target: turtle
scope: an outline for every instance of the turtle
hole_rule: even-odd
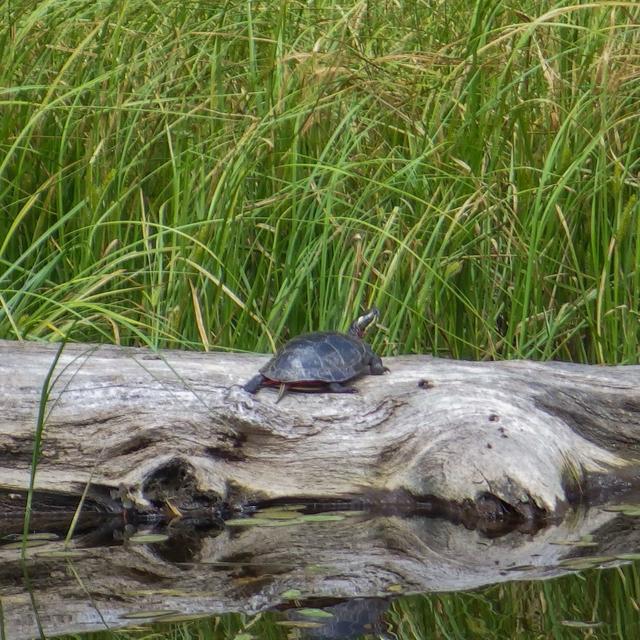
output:
[[[372,307],[352,323],[347,333],[321,331],[300,335],[287,342],[258,373],[243,386],[244,391],[255,394],[264,386],[280,386],[279,401],[288,389],[325,391],[336,393],[357,393],[355,388],[344,383],[366,374],[381,375],[390,370],[383,365],[381,359],[362,338],[367,328],[381,314],[376,307]]]

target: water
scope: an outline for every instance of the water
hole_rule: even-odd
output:
[[[106,630],[145,628],[129,633],[146,635],[150,624],[164,634],[189,634],[218,638],[356,638],[366,634],[382,638],[556,637],[628,637],[636,627],[640,597],[640,575],[633,561],[640,556],[640,509],[631,505],[583,509],[536,531],[481,532],[443,519],[416,514],[411,517],[343,511],[317,514],[295,505],[269,508],[225,523],[182,519],[162,524],[132,523],[116,518],[86,527],[66,546],[61,528],[31,536],[26,562],[20,560],[20,535],[4,534],[0,548],[0,587],[5,638],[17,639]]]

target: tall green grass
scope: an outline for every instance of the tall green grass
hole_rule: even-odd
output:
[[[383,309],[382,329],[373,339],[381,353],[435,353],[474,358],[555,358],[594,362],[636,362],[638,354],[640,230],[640,5],[635,2],[571,2],[477,0],[372,2],[325,0],[190,2],[12,0],[1,8],[0,123],[0,338],[59,340],[77,320],[72,339],[170,347],[271,350],[279,341],[306,328],[344,327],[360,308],[375,302]]]

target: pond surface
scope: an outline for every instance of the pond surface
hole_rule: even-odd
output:
[[[148,636],[150,624],[163,633],[173,634],[171,624],[180,624],[181,633],[216,638],[357,638],[365,634],[381,638],[558,637],[636,638],[640,593],[640,575],[634,562],[640,555],[640,508],[629,504],[573,511],[563,520],[534,531],[517,530],[489,534],[442,519],[416,514],[410,517],[349,511],[314,513],[298,505],[272,507],[223,523],[182,519],[162,524],[124,522],[121,518],[95,523],[66,544],[63,531],[39,531],[29,537],[26,560],[21,560],[21,535],[5,534],[0,542],[0,599],[4,636],[8,640],[84,632],[129,629],[133,635]]]

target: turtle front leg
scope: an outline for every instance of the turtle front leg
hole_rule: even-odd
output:
[[[377,358],[376,360],[372,360],[369,364],[369,369],[368,373],[372,375],[382,375],[388,372],[390,372],[389,368],[383,365],[381,359]]]
[[[265,378],[262,374],[258,374],[251,378],[243,387],[244,390],[249,393],[254,394],[264,385]]]

